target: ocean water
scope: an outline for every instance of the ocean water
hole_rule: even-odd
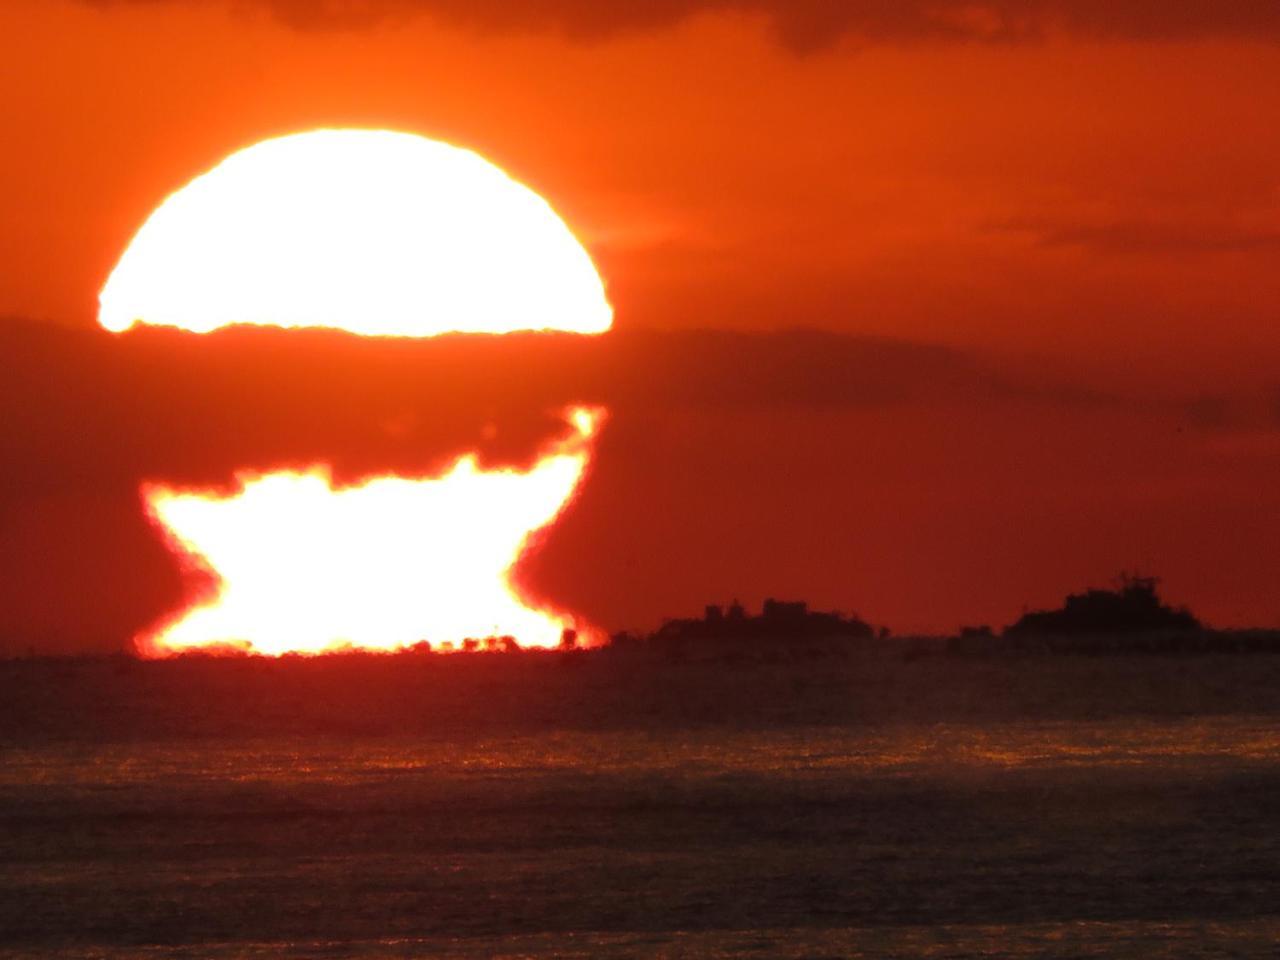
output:
[[[743,729],[738,727],[352,738],[195,739],[31,744],[0,749],[0,957],[185,957],[921,957],[1273,957],[1280,939],[1280,732],[1272,716]]]

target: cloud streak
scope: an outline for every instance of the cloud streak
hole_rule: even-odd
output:
[[[1248,253],[1280,250],[1280,230],[1223,222],[1163,222],[1135,219],[1094,222],[1054,222],[1046,220],[1026,219],[992,224],[992,230],[1028,235],[1040,246],[1081,248],[1107,254],[1157,255],[1188,255],[1212,253]]]
[[[482,450],[496,462],[523,463],[543,439],[560,431],[559,410],[573,403],[603,404],[620,414],[661,415],[684,409],[874,408],[917,402],[955,402],[988,399],[1092,402],[1087,392],[1036,386],[988,369],[974,357],[949,348],[809,331],[751,334],[714,331],[613,333],[600,338],[558,334],[447,337],[420,341],[356,337],[325,330],[229,329],[201,337],[163,329],[138,329],[122,336],[18,321],[0,322],[0,352],[13,361],[0,386],[0,456],[9,467],[0,478],[0,492],[132,486],[148,476],[195,484],[225,483],[235,469],[332,461],[341,475],[431,472],[502,425]]]
[[[703,13],[732,13],[765,18],[785,45],[798,52],[823,49],[845,40],[860,42],[974,41],[1000,43],[1035,40],[1057,33],[1096,39],[1155,41],[1244,38],[1273,42],[1280,40],[1280,5],[1265,0],[1061,0],[847,0],[649,0],[645,3],[613,4],[590,0],[528,0],[519,4],[499,0],[234,0],[233,7],[262,9],[283,22],[302,29],[350,29],[422,15],[486,33],[555,33],[585,41],[604,39],[621,34],[666,28]],[[98,6],[151,5],[170,2],[209,3],[221,0],[85,0]]]

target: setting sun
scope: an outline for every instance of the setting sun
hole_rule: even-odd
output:
[[[380,130],[321,130],[264,141],[234,154],[169,197],[138,231],[100,294],[99,323],[117,333],[138,323],[205,332],[232,324],[337,328],[364,335],[429,336],[450,332],[491,333],[541,329],[598,334],[611,326],[612,311],[590,257],[545,200],[475,153],[416,135]]]
[[[229,647],[257,653],[317,653],[346,647],[388,651],[424,642],[434,646],[508,636],[525,646],[550,647],[560,642],[564,629],[580,629],[573,617],[527,606],[512,579],[512,571],[533,533],[549,524],[569,501],[583,475],[600,412],[579,407],[569,412],[570,436],[551,445],[530,470],[480,470],[473,455],[462,456],[441,476],[430,478],[375,477],[346,488],[334,488],[326,469],[237,477],[238,489],[229,495],[147,486],[143,491],[149,513],[165,529],[172,546],[194,565],[214,574],[213,594],[142,641],[144,652],[161,656],[199,647]]]
[[[414,135],[372,130],[323,130],[271,140],[238,152],[166,199],[135,236],[100,294],[100,324],[119,333],[137,324],[171,326],[200,335],[236,324],[333,328],[364,336],[429,337],[453,333],[500,334],[528,330],[592,334],[609,329],[613,314],[591,259],[545,200],[472,152]],[[543,603],[537,610],[520,595],[513,572],[532,535],[552,522],[571,501],[583,475],[603,409],[568,407],[569,436],[545,446],[529,469],[480,469],[475,452],[465,451],[440,475],[407,477],[374,472],[352,486],[334,487],[329,464],[269,472],[242,463],[231,490],[178,489],[156,477],[140,490],[147,514],[185,565],[209,576],[211,589],[137,639],[140,652],[157,657],[197,648],[271,654],[314,653],[346,648],[393,650],[421,643],[439,647],[508,636],[523,646],[554,647],[567,629],[590,639],[591,628]]]

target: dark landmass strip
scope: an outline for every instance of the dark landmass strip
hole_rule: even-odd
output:
[[[668,728],[714,724],[742,726],[934,723],[1280,713],[1280,631],[1214,631],[1186,612],[1162,605],[1152,578],[1124,578],[1117,589],[1070,596],[1060,610],[1029,613],[998,635],[985,627],[965,628],[955,637],[895,638],[854,616],[812,611],[804,603],[768,600],[760,614],[750,615],[739,605],[707,607],[703,618],[671,620],[650,635],[617,634],[608,646],[578,650],[571,630],[558,651],[522,650],[512,642],[468,643],[469,653],[438,654],[424,644],[400,653],[335,653],[318,656],[187,655],[152,662],[131,656],[0,659],[0,743],[53,739],[276,735],[360,735],[487,730]]]

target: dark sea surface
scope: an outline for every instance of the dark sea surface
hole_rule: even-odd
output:
[[[591,957],[1274,957],[1280,932],[1280,725],[1269,714],[755,725],[700,723],[637,727],[389,733],[19,739],[0,748],[0,957]]]

